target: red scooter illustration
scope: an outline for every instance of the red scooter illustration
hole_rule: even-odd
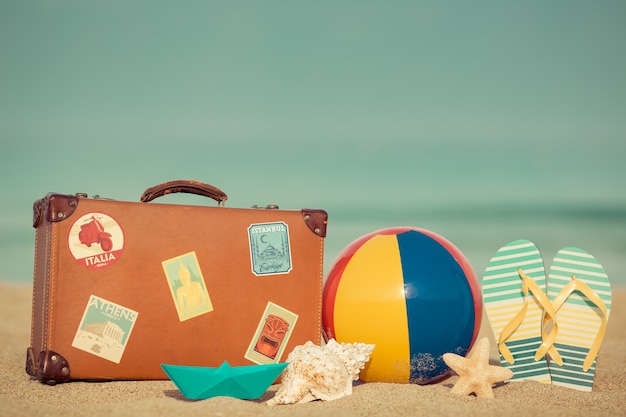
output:
[[[89,247],[94,243],[98,243],[105,252],[107,252],[111,250],[113,246],[112,240],[110,239],[112,235],[104,231],[104,227],[97,217],[94,215],[90,218],[86,220],[90,220],[88,223],[81,225],[81,230],[78,236],[81,243]]]

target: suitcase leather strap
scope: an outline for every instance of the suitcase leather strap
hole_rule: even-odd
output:
[[[218,188],[214,186],[197,181],[189,180],[174,180],[151,187],[145,190],[140,199],[141,202],[149,202],[161,196],[173,193],[189,193],[208,197],[218,202],[218,206],[223,205],[227,199],[227,194]]]

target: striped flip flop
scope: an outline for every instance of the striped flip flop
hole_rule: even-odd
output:
[[[542,322],[545,309],[551,310],[551,305],[545,293],[545,271],[542,257],[535,244],[527,240],[515,240],[500,248],[487,265],[482,283],[482,290],[485,310],[494,333],[500,355],[501,365],[513,372],[512,380],[534,380],[544,383],[551,383],[545,352],[549,345],[542,345]]]
[[[610,282],[604,269],[594,257],[583,250],[575,247],[565,247],[558,252],[551,266],[548,282],[548,296],[556,312],[556,318],[552,324],[557,328],[554,346],[558,356],[562,357],[562,367],[550,360],[549,366],[552,383],[583,391],[591,391],[595,374],[597,354],[603,339],[610,311],[612,298]],[[550,357],[554,356],[551,350]]]

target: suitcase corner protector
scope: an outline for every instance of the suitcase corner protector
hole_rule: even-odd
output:
[[[58,353],[51,350],[44,350],[39,353],[37,362],[35,362],[34,352],[31,347],[27,349],[26,371],[31,377],[35,378],[41,382],[50,385],[54,385],[58,383],[68,382],[71,378],[71,373],[69,364],[65,358]]]
[[[326,237],[328,215],[326,211],[319,209],[303,209],[302,212],[303,219],[311,231],[322,238]]]

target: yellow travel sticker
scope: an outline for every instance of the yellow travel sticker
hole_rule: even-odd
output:
[[[206,313],[213,311],[213,306],[195,253],[193,251],[162,262],[163,267],[177,313],[181,322]]]

